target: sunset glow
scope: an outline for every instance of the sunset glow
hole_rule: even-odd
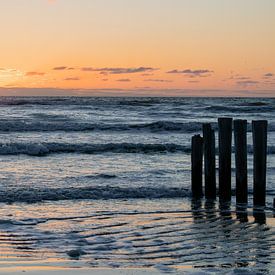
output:
[[[170,95],[206,95],[227,96],[234,95],[275,96],[275,35],[274,31],[275,21],[275,2],[271,0],[230,0],[194,1],[178,0],[62,0],[3,0],[0,4],[0,31],[1,35],[0,54],[0,95],[13,94],[15,88],[18,94],[25,94],[26,90],[21,88],[48,89],[43,93],[54,94],[58,89],[66,90],[63,94],[97,94],[108,90],[117,96],[119,90],[135,96],[140,91],[146,91],[146,96],[151,94]]]

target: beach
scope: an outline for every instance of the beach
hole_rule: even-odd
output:
[[[1,97],[0,102],[0,157],[0,273],[5,274],[74,274],[149,274],[171,273],[231,274],[271,274],[274,270],[274,213],[273,207],[275,172],[275,116],[274,111],[275,99],[251,98],[152,98],[38,97]],[[215,201],[211,202],[204,200],[193,201],[191,195],[191,170],[190,152],[192,135],[202,133],[202,122],[210,122],[217,133],[217,118],[221,116],[248,119],[248,206],[235,205],[235,163],[232,155],[232,202],[225,205]],[[252,187],[253,165],[251,121],[257,119],[268,119],[268,130],[266,208],[253,209]]]

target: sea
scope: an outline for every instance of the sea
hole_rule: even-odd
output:
[[[145,269],[177,274],[202,272],[202,274],[272,274],[275,270],[275,251],[273,199],[275,195],[275,98],[226,98],[140,97],[0,97],[0,271],[9,268],[26,269],[30,267],[89,268]],[[231,203],[224,205],[218,201],[192,200],[190,188],[191,183],[190,158],[191,136],[202,133],[202,123],[210,122],[217,133],[217,117],[229,117],[248,120],[248,165],[249,199],[248,206],[236,205],[234,194]],[[253,157],[251,121],[268,119],[268,141],[266,203],[266,208],[253,208]],[[235,164],[233,147],[232,162],[232,183],[233,195],[235,188]]]

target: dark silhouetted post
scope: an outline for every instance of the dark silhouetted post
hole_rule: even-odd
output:
[[[206,199],[215,199],[216,197],[216,181],[215,160],[215,137],[214,130],[212,130],[211,125],[210,123],[206,123],[204,124],[203,125],[203,131],[204,153],[204,163],[205,185],[205,193]]]
[[[202,189],[202,169],[203,149],[203,139],[200,135],[196,135],[192,137],[192,152],[191,156],[192,168],[192,194],[194,198],[198,198],[202,197],[203,194]]]
[[[252,121],[253,143],[253,151],[254,155],[253,164],[254,173],[253,190],[254,188],[253,195],[253,199],[254,205],[264,206],[265,204],[266,181],[266,169],[267,147],[267,120],[260,120],[258,121]]]
[[[224,201],[228,201],[231,200],[231,157],[232,147],[231,149],[232,143],[232,118],[219,118],[218,120],[219,136],[219,194],[220,200]]]
[[[234,120],[234,136],[235,154],[236,176],[236,199],[237,203],[247,203],[247,121],[245,120]]]

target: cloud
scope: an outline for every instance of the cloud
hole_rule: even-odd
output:
[[[243,86],[247,86],[259,84],[259,81],[248,80],[245,80],[241,81],[237,81],[236,84]]]
[[[0,71],[1,75],[13,75],[22,76],[25,74],[19,70],[10,68],[0,68]]]
[[[190,80],[187,82],[192,83],[199,83],[201,81],[197,80]]]
[[[148,67],[127,68],[114,68],[108,67],[102,68],[84,67],[81,68],[82,71],[91,72],[98,72],[101,74],[128,74],[146,72],[151,72],[159,69],[156,68]]]
[[[128,79],[119,79],[115,81],[122,82],[130,82],[132,80]]]
[[[84,71],[90,72],[91,71],[95,71],[95,69],[91,67],[82,67],[81,70]]]
[[[64,70],[65,70],[69,67],[65,66],[57,66],[59,67],[54,67],[53,70],[59,70],[57,71]]]
[[[168,71],[165,73],[172,74],[181,74],[186,75],[190,77],[203,77],[210,76],[213,72],[212,70],[204,69],[198,69],[194,70],[190,69],[179,70],[176,69]]]
[[[237,76],[230,79],[241,80],[247,80],[252,79],[250,77],[242,76]]]
[[[42,76],[46,74],[43,72],[29,71],[31,72],[28,72],[24,75],[29,76]]]
[[[151,76],[155,74],[152,73],[144,73],[140,75],[144,76]]]
[[[251,77],[245,76],[243,76],[239,74],[231,74],[231,76],[222,80],[223,81],[229,81],[227,80],[231,81],[234,80],[232,81],[236,81],[239,80],[237,81],[251,80]]]
[[[174,82],[172,80],[162,79],[146,79],[143,81],[150,82],[162,82],[169,83]]]
[[[77,77],[69,77],[64,79],[66,81],[77,81],[81,79]]]
[[[272,73],[267,73],[263,75],[264,80],[265,79],[271,78],[275,75]]]
[[[143,86],[139,87],[141,86],[136,86],[135,89],[151,89],[151,87],[149,86]]]

